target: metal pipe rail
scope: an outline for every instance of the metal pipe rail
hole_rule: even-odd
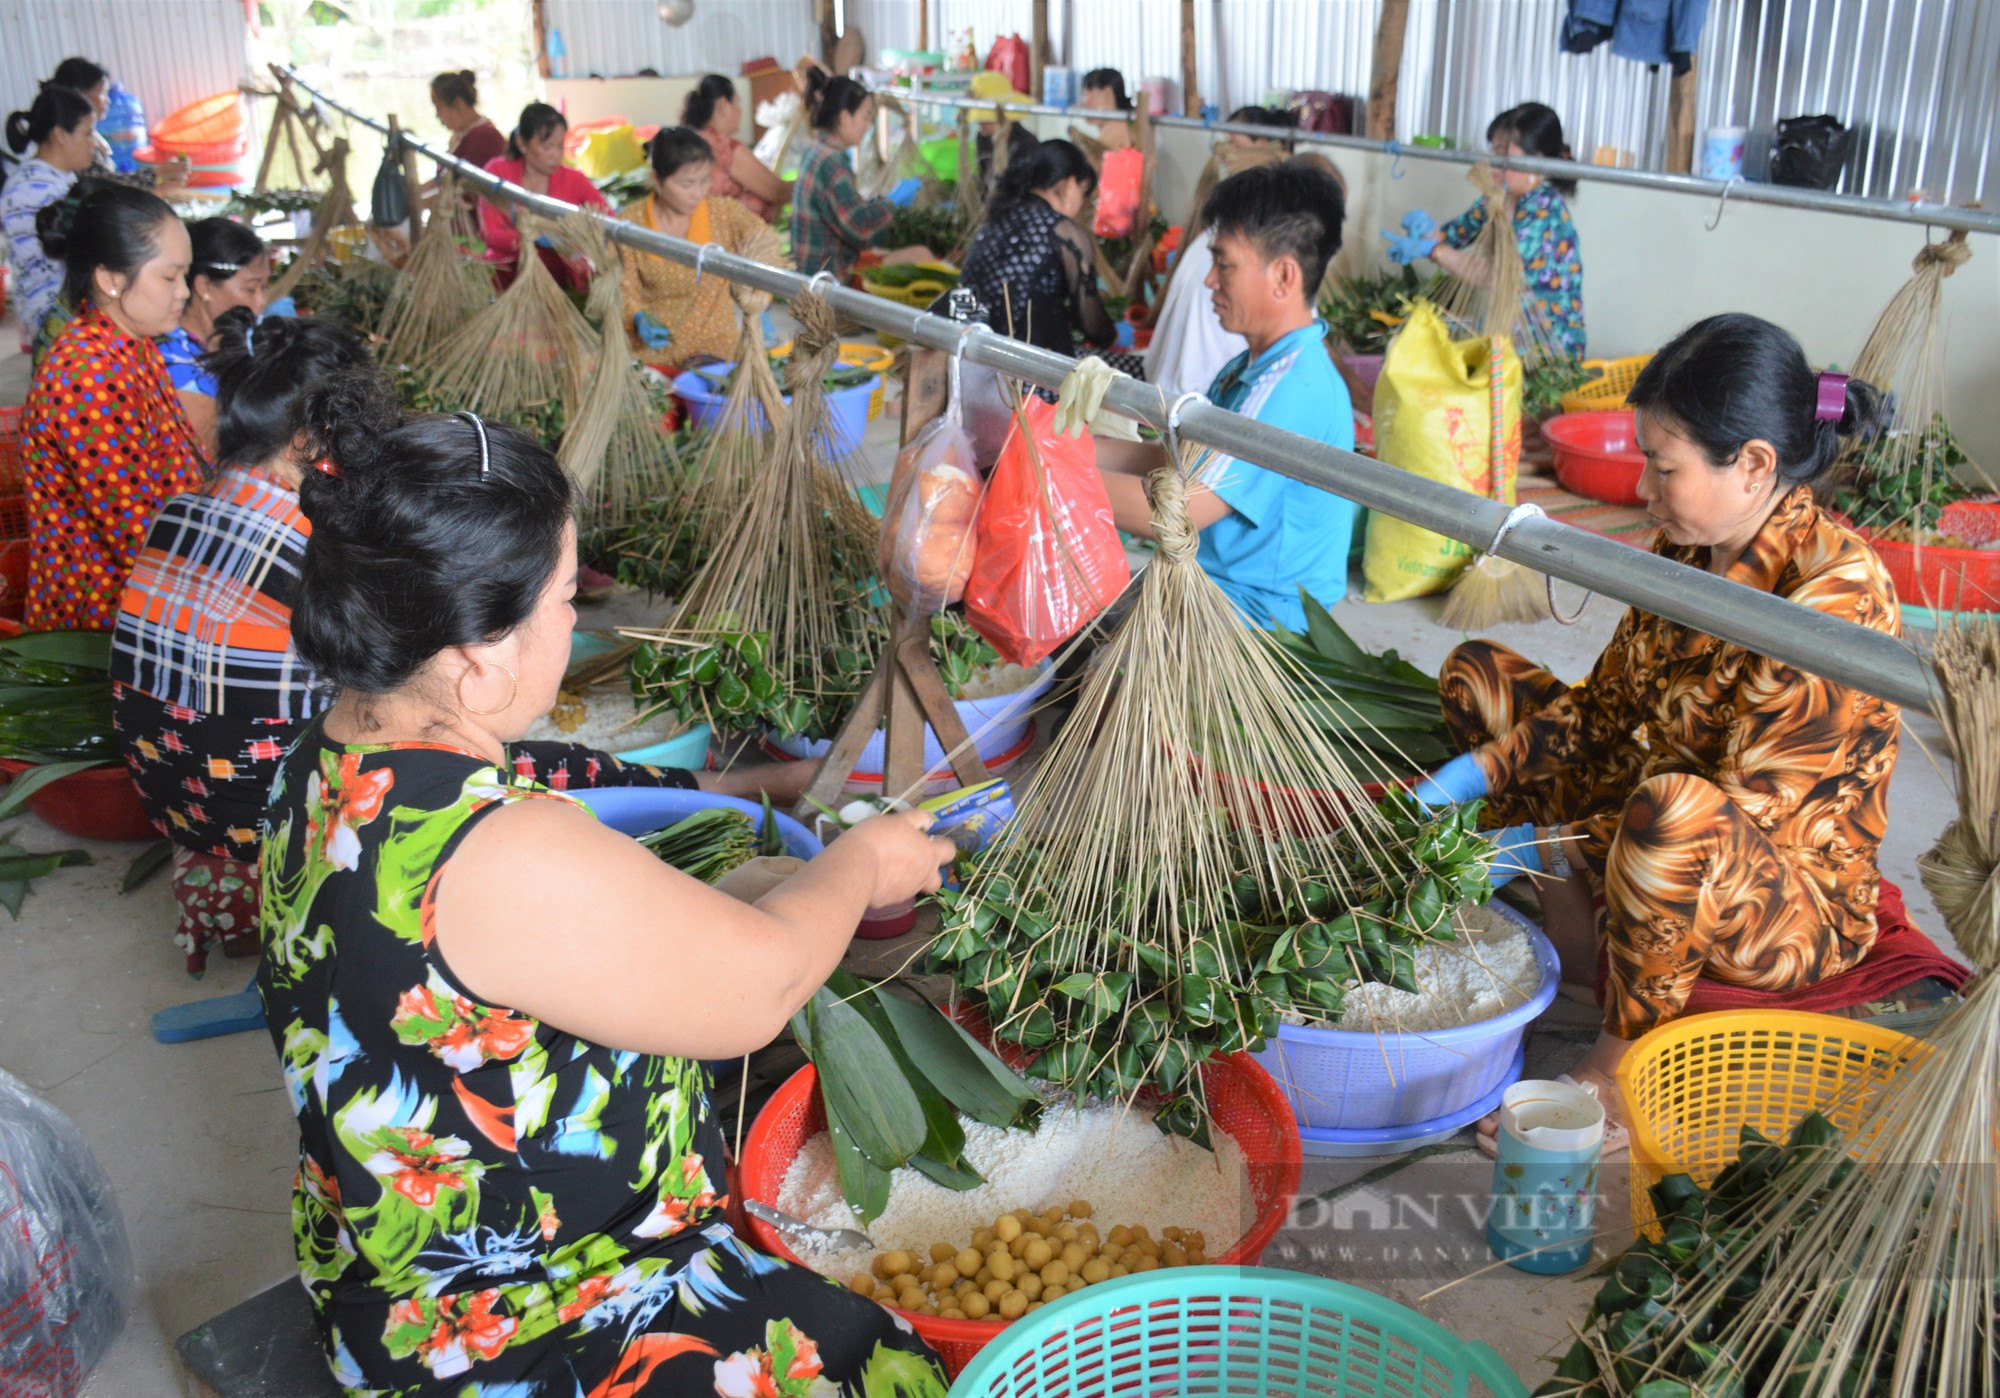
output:
[[[1930,667],[1901,640],[1553,520],[1532,516],[1507,533],[1499,555],[1738,644],[1789,665],[1904,706],[1931,711],[1935,696]],[[1261,423],[1202,401],[1184,407],[1176,429],[1180,436],[1482,549],[1490,543],[1509,510],[1504,504],[1413,476],[1392,466]],[[924,347],[941,350],[1048,389],[1059,388],[1075,361],[999,335],[981,324],[968,328],[936,315],[835,286],[827,273],[812,278],[601,216],[611,241],[786,298],[818,290],[841,314]],[[399,131],[394,138],[489,194],[554,218],[577,211],[573,205],[527,191]],[[1122,378],[1112,386],[1105,404],[1122,415],[1164,431],[1170,405],[1158,388]],[[299,86],[327,105],[389,138],[388,127],[319,93],[292,74]]]
[[[1778,206],[1972,232],[2000,234],[2000,212],[1915,201],[1897,202],[1745,180],[1716,181],[1687,175],[1599,166],[1574,161],[1525,156],[1504,156],[1378,141],[1366,138],[1217,121],[1210,123],[1182,116],[1157,115],[1150,118],[1155,125],[1335,147],[1379,155],[1524,171],[1549,177],[1611,183],[1698,197]],[[901,101],[943,107],[994,110],[994,101],[878,83],[873,90]],[[1099,121],[1106,113],[1071,107],[1006,103],[1010,117],[1029,115]]]

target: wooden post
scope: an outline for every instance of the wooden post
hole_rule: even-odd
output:
[[[414,151],[396,139],[400,129],[393,113],[388,118],[392,133],[390,139],[396,150],[399,163],[403,171],[409,210],[409,242],[413,250],[422,225],[421,180]]]
[[[1689,69],[1671,80],[1667,120],[1666,169],[1668,173],[1691,173],[1693,168],[1695,138],[1694,125],[1694,111],[1697,97],[1695,60],[1690,56]]]
[[[544,0],[532,0],[533,39],[535,46],[535,63],[537,72],[541,78],[546,79],[552,75],[547,50],[548,35]]]
[[[1048,56],[1049,34],[1049,0],[1031,0],[1030,77],[1030,90],[1028,94],[1032,101],[1039,103],[1043,100],[1045,64]]]
[[[930,47],[930,7],[929,0],[918,0],[918,52],[928,52]]]
[[[1195,16],[1195,0],[1180,0],[1180,32],[1183,102],[1183,115],[1198,118],[1200,111]]]
[[[929,617],[907,615],[898,608],[891,638],[853,712],[847,717],[798,809],[800,818],[808,821],[819,805],[834,807],[861,754],[878,725],[886,731],[883,794],[898,797],[912,793],[925,776],[924,733],[926,722],[950,757],[950,768],[961,784],[969,786],[991,779],[974,747],[930,655]],[[909,352],[903,397],[901,440],[905,446],[946,410],[949,392],[949,357],[944,351],[913,346]]]
[[[1393,139],[1400,69],[1404,48],[1410,0],[1383,0],[1372,63],[1366,115],[1366,132],[1369,139],[1385,141]]]
[[[822,57],[830,72],[837,75],[839,71],[836,67],[836,49],[839,41],[833,0],[815,0],[819,13],[819,29],[822,47]]]

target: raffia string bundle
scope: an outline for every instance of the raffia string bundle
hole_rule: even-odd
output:
[[[1465,895],[1441,886],[1415,899],[1433,910],[1423,927],[1409,926],[1407,894],[1433,881],[1411,853],[1413,834],[1380,809],[1350,767],[1351,751],[1303,714],[1290,662],[1242,617],[1197,562],[1198,535],[1187,519],[1187,491],[1199,459],[1191,450],[1182,466],[1156,471],[1146,481],[1159,548],[1123,619],[1102,643],[1074,710],[1018,798],[1017,817],[979,858],[962,893],[946,895],[935,957],[986,1010],[1000,1039],[1043,1051],[1032,1071],[1081,1095],[1128,1095],[1147,1085],[1169,1097],[1156,1117],[1164,1127],[1201,1139],[1207,1124],[1196,1066],[1211,1055],[1245,1047],[1276,1031],[1279,1015],[1338,1013],[1340,982],[1382,978],[1362,961],[1376,947],[1450,935],[1450,917]],[[1444,838],[1456,857],[1482,858],[1465,842]],[[1328,690],[1325,703],[1352,711],[1341,696]],[[1315,986],[1329,994],[1314,1004],[1303,991]]]
[[[580,213],[566,216],[560,224],[564,240],[584,256],[594,269],[587,313],[598,321],[596,365],[578,409],[567,421],[557,458],[582,487],[578,522],[583,526],[618,526],[630,520],[641,505],[670,490],[678,471],[671,442],[660,427],[660,409],[628,347],[625,332],[623,266],[595,217]]]
[[[789,410],[779,405],[759,336],[745,328],[745,362],[731,391],[765,407],[776,427],[767,455],[738,446],[708,464],[718,473],[702,483],[714,506],[702,517],[714,540],[666,628],[625,633],[656,645],[700,645],[726,634],[763,633],[766,668],[789,679],[795,693],[815,695],[818,675],[836,646],[854,643],[858,635],[846,622],[861,601],[875,546],[875,523],[852,497],[824,457],[830,420],[822,379],[839,351],[834,312],[823,298],[806,293],[790,303],[799,327],[786,375],[793,388]],[[727,434],[754,443],[750,433]]]
[[[1687,1333],[1718,1350],[1736,1371],[1781,1374],[1785,1398],[1989,1398],[2000,1391],[2000,1283],[2000,975],[2000,716],[2000,625],[1984,618],[1947,625],[1937,636],[1933,657],[1942,703],[1939,717],[1957,768],[1957,817],[1919,864],[1921,877],[1977,977],[1929,1037],[1929,1047],[1862,1103],[1844,1148],[1825,1149],[1745,1223],[1749,1237],[1790,1238],[1781,1255],[1766,1259],[1756,1247],[1677,1308]],[[1718,1333],[1700,1333],[1701,1321],[1752,1266],[1762,1264],[1763,1279],[1736,1318]],[[1684,1339],[1638,1369],[1641,1376],[1665,1369]]]
[[[1551,354],[1551,338],[1527,291],[1525,271],[1513,227],[1513,212],[1503,186],[1486,166],[1475,166],[1469,177],[1482,191],[1486,217],[1466,255],[1473,261],[1467,275],[1445,274],[1439,293],[1439,307],[1449,322],[1487,340],[1489,354],[1488,495],[1511,508],[1514,503],[1521,443],[1518,407],[1511,431],[1507,428],[1504,373],[1509,346],[1526,359]],[[1439,615],[1440,625],[1472,632],[1502,623],[1539,621],[1552,615],[1545,584],[1537,573],[1509,560],[1484,552],[1460,575]]]
[[[434,211],[390,297],[383,319],[383,362],[407,365],[423,373],[431,373],[440,348],[492,301],[491,269],[460,246],[454,216],[462,206],[455,176],[447,172],[440,175]]]
[[[579,410],[598,351],[598,334],[559,286],[539,255],[536,240],[545,233],[556,237],[556,228],[524,208],[516,212],[521,248],[518,274],[511,285],[446,343],[440,352],[433,389],[441,403],[502,421],[523,422],[560,404],[566,423]]]

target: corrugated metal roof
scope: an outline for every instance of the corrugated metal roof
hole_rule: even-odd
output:
[[[242,0],[0,0],[0,89],[9,110],[25,106],[58,63],[68,56],[84,56],[103,66],[142,102],[150,123],[180,107],[217,92],[233,89],[246,75],[246,22]]]

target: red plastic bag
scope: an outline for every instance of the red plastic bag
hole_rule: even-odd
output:
[[[1107,239],[1128,237],[1136,227],[1143,169],[1143,153],[1134,146],[1105,152],[1097,195],[1097,206],[1093,227],[1096,237]]]
[[[981,481],[972,441],[952,411],[927,425],[897,456],[885,505],[877,565],[893,596],[914,614],[933,614],[961,600],[972,570],[974,555],[974,525],[981,498]]]
[[[984,69],[1002,73],[1007,77],[1014,91],[1028,95],[1031,78],[1031,64],[1028,44],[1017,34],[997,38],[985,60]]]
[[[966,615],[973,626],[1010,664],[1035,665],[1085,626],[1118,596],[1131,577],[1106,492],[1096,470],[1094,440],[1087,434],[1068,438],[1053,429],[1055,406],[1033,395],[1026,398],[990,475],[975,529],[974,563],[965,594]]]

